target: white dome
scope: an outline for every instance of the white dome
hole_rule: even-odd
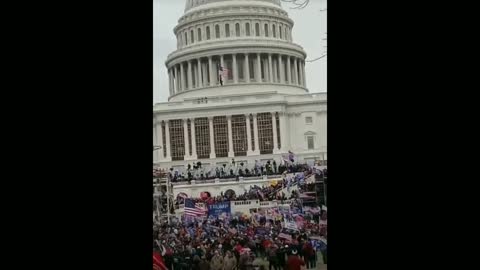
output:
[[[193,8],[199,7],[200,6],[209,4],[214,3],[219,4],[219,2],[230,2],[225,4],[232,4],[231,2],[258,2],[275,4],[276,5],[281,6],[280,0],[188,0],[186,1],[185,12],[186,12]]]
[[[177,38],[177,50],[169,54],[165,64],[169,73],[170,101],[179,101],[206,97],[274,93],[285,95],[296,95],[308,93],[305,77],[304,69],[306,54],[302,47],[293,42],[291,33],[294,23],[288,16],[287,12],[281,7],[280,0],[186,0],[185,14],[180,17],[174,31]],[[225,74],[219,71],[226,69]]]

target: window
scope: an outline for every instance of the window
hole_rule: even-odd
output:
[[[312,124],[313,122],[313,121],[312,117],[306,117],[305,120],[306,124]]]
[[[310,150],[314,149],[314,136],[307,136],[307,146],[308,150]]]
[[[247,148],[247,143],[246,124],[246,120],[245,115],[235,115],[233,116],[232,117],[232,134],[234,153],[235,156],[246,156]]]
[[[197,30],[198,41],[200,41],[198,42],[202,41],[202,37],[201,30],[199,27]]]
[[[268,24],[265,24],[264,27],[265,32],[265,36],[268,37],[269,36],[268,31]]]
[[[220,29],[219,25],[215,25],[215,35],[217,39],[220,38]]]
[[[207,40],[210,40],[210,28],[208,25],[206,28],[206,36]]]
[[[276,25],[274,25],[276,24],[272,25],[272,32],[273,38],[276,38]]]
[[[165,124],[163,120],[161,123],[161,129],[163,142],[162,143],[164,156],[166,157],[167,156],[166,137],[166,133]]]
[[[197,155],[199,159],[202,158],[209,158],[210,150],[210,144],[209,125],[208,118],[197,118],[194,120],[195,126],[195,135],[196,143]]]
[[[273,152],[273,141],[272,118],[272,114],[270,113],[258,113],[257,116],[258,136],[259,142],[260,154],[272,154]]]
[[[239,37],[240,35],[240,24],[238,23],[236,23],[235,27],[236,37]]]
[[[227,120],[226,116],[218,116],[213,118],[214,136],[215,149],[216,157],[227,157],[228,155],[228,131]]]
[[[187,124],[188,129],[188,133],[189,149],[189,153],[192,154],[192,144],[191,129],[191,125],[193,124],[190,119],[188,119]]]
[[[275,113],[275,118],[277,130],[277,138],[276,138],[278,143],[278,147],[280,150],[282,145],[281,145],[280,128],[279,114],[277,113]]]
[[[183,120],[179,119],[180,120],[171,120],[170,119],[169,124],[171,151],[172,160],[182,160],[184,159],[185,151],[185,145],[183,126]]]
[[[257,23],[256,22],[255,27],[256,36],[260,36],[260,32],[259,23]]]
[[[283,27],[279,26],[279,38],[282,39],[283,39],[282,36],[282,28]]]
[[[250,24],[248,23],[247,22],[245,26],[246,30],[245,28],[246,32],[246,36],[250,36]]]
[[[230,37],[230,31],[229,24],[225,24],[225,35],[226,37]]]
[[[194,43],[194,31],[192,30],[190,30],[191,42],[192,43]]]
[[[251,146],[253,151],[257,149],[255,149],[254,131],[254,127],[253,122],[254,124],[253,115],[249,114],[248,116],[250,120],[250,124],[251,140]]]

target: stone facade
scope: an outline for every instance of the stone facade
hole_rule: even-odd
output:
[[[166,63],[169,79],[169,102],[154,105],[153,124],[154,145],[162,147],[154,152],[153,162],[163,167],[181,166],[195,159],[211,166],[233,159],[251,164],[256,160],[276,159],[279,163],[281,154],[291,150],[301,159],[327,160],[326,137],[327,93],[309,94],[305,74],[305,62],[306,54],[301,46],[293,43],[291,32],[294,24],[282,8],[279,0],[187,0],[185,13],[179,20],[173,32],[177,38],[177,50],[169,54]],[[220,83],[219,67],[229,69],[222,86]]]

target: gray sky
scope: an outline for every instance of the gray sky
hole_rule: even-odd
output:
[[[173,52],[176,48],[176,38],[173,31],[180,17],[184,12],[185,4],[185,0],[153,0],[154,44],[154,63],[153,74],[154,80],[153,84],[154,90],[154,103],[162,102],[166,102],[168,97],[168,74],[164,63],[169,53]],[[303,47],[307,54],[307,60],[314,59],[324,54],[326,43],[323,39],[326,38],[327,26],[327,11],[319,11],[327,8],[327,0],[311,0],[307,8],[299,10],[289,8],[294,6],[289,3],[282,3],[282,7],[288,12],[289,16],[295,23],[292,31],[293,41]],[[311,63],[306,62],[306,73],[307,87],[311,93],[327,91],[327,83],[326,79],[327,71],[327,56],[321,59]]]

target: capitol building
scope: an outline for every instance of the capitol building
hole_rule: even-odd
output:
[[[202,166],[219,166],[234,159],[252,167],[256,160],[263,162],[274,159],[279,164],[282,155],[292,151],[301,162],[327,164],[327,93],[309,93],[305,69],[306,51],[292,40],[293,22],[281,5],[280,0],[186,0],[185,10],[173,31],[177,41],[177,49],[169,54],[165,64],[168,70],[169,86],[168,102],[154,104],[153,112],[153,144],[158,148],[153,153],[153,164],[162,168],[185,168],[185,164],[201,161]],[[219,70],[223,67],[229,71],[220,83]]]

